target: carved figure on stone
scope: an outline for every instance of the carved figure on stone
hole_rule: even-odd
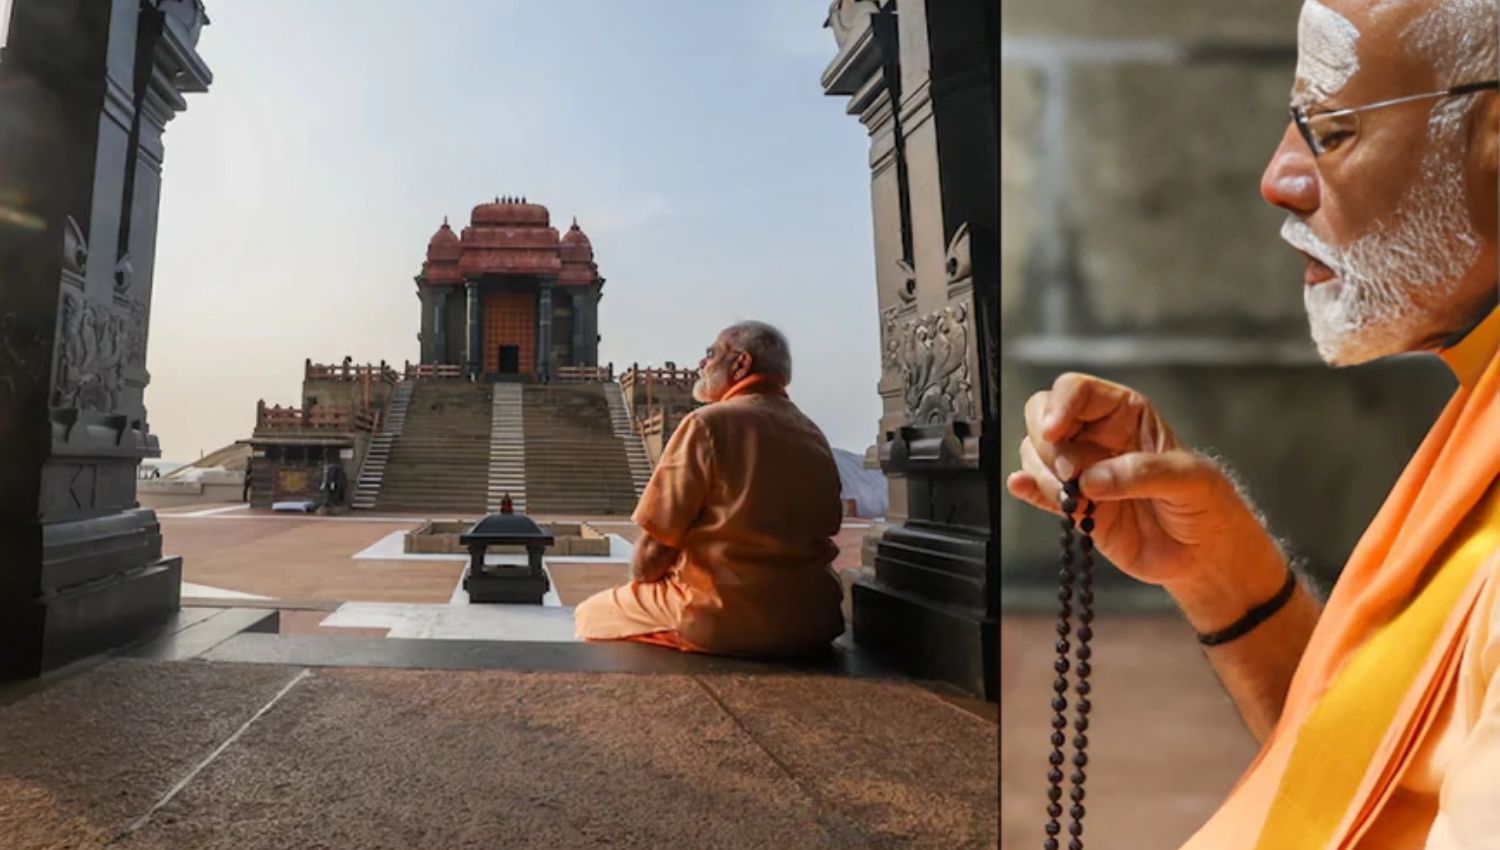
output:
[[[133,282],[134,271],[129,254],[125,253],[121,255],[116,264],[115,271],[115,293],[122,294],[129,290]]]
[[[87,241],[79,224],[69,215],[65,220],[63,236],[63,268],[78,275],[82,275],[86,272],[88,252],[87,247]]]
[[[969,326],[969,306],[963,303],[946,307],[934,313],[897,323],[895,307],[885,312],[883,364],[885,372],[895,377],[902,386],[909,421],[915,425],[928,425],[961,420],[973,421],[975,415],[968,352]]]
[[[866,27],[868,17],[878,12],[878,4],[872,0],[834,0],[830,3],[826,26],[832,30],[837,44],[841,49],[854,37]]]
[[[950,286],[972,277],[972,261],[970,233],[968,224],[964,223],[957,229],[949,243],[946,253],[945,266],[947,281]]]
[[[54,406],[110,413],[117,409],[122,381],[122,366],[127,348],[127,321],[108,308],[99,306],[77,292],[63,291],[62,330]]]

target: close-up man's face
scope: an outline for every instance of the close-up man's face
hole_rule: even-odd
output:
[[[1463,34],[1450,15],[1432,14],[1432,0],[1308,1],[1303,8],[1298,29],[1298,60],[1291,104],[1302,111],[1308,132],[1290,123],[1263,176],[1262,191],[1268,201],[1289,211],[1282,237],[1307,257],[1303,292],[1313,337],[1322,358],[1335,365],[1350,365],[1405,351],[1436,347],[1492,296],[1496,281],[1495,173],[1482,144],[1484,120],[1494,121],[1493,91],[1419,98],[1339,117],[1318,115],[1494,79],[1493,62],[1478,74],[1484,79],[1452,79],[1432,58],[1462,47]]]

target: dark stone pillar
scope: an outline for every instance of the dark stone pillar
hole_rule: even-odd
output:
[[[141,459],[160,455],[157,439],[150,433],[141,396],[149,379],[145,366],[164,126],[184,106],[183,92],[205,91],[212,77],[194,49],[206,20],[197,2],[168,4],[164,11],[129,0],[60,3],[55,0],[15,0],[0,78],[0,196],[15,206],[0,233],[0,445],[0,665],[0,677],[31,676],[83,656],[141,638],[180,606],[181,560],[163,557],[157,516],[137,503],[134,478]]]
[[[436,362],[434,358],[436,336],[434,324],[434,308],[435,296],[431,289],[421,284],[418,277],[417,295],[420,307],[420,317],[418,337],[419,343],[419,362],[424,363]]]
[[[883,361],[880,388],[887,402],[877,451],[892,488],[892,523],[875,529],[864,547],[873,569],[853,585],[853,628],[856,642],[920,677],[945,680],[991,699],[998,699],[998,379],[997,124],[995,108],[997,17],[985,0],[899,0],[878,14],[874,3],[843,0],[830,10],[830,26],[841,49],[822,79],[828,93],[853,96],[851,110],[872,130],[872,172]]]
[[[587,300],[587,291],[576,289],[571,293],[572,315],[572,329],[571,352],[572,361],[575,366],[597,366],[596,361],[588,357],[585,345],[585,304]]]
[[[471,280],[465,282],[467,327],[466,364],[467,374],[472,377],[480,374],[483,365],[482,313],[479,283]]]
[[[551,350],[553,315],[553,283],[549,281],[542,281],[538,288],[536,377],[540,380],[546,381],[552,373]]]
[[[598,325],[598,302],[601,296],[601,286],[597,284],[588,289],[583,300],[584,330],[584,353],[588,364],[594,366],[599,365],[598,347],[599,340]]]
[[[430,297],[432,302],[430,331],[434,339],[432,357],[424,362],[437,363],[446,363],[447,341],[447,321],[449,292],[447,288],[441,288],[433,291]]]

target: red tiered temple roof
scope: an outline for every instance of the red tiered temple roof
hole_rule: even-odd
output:
[[[599,280],[591,243],[575,221],[565,236],[559,239],[557,230],[550,226],[550,214],[546,207],[515,198],[498,199],[472,208],[470,225],[463,228],[461,237],[455,234],[446,221],[430,240],[420,276],[421,283],[429,285],[460,285],[466,278],[488,274],[509,275],[537,275],[555,278],[559,285],[590,285]]]

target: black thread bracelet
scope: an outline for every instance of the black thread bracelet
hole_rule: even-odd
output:
[[[1294,571],[1288,567],[1286,580],[1281,588],[1273,598],[1251,609],[1239,620],[1223,630],[1198,635],[1199,643],[1206,646],[1215,646],[1230,642],[1244,635],[1273,615],[1289,601],[1294,593],[1296,585],[1296,576]]]

